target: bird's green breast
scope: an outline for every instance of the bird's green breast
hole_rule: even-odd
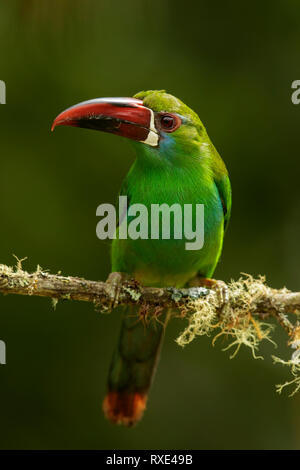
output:
[[[121,240],[117,238],[112,244],[112,270],[126,272],[132,275],[145,285],[168,286],[182,286],[198,273],[205,277],[211,277],[221,252],[224,231],[222,203],[210,169],[203,165],[192,165],[188,167],[176,167],[172,165],[145,165],[138,158],[126,178],[122,193],[128,197],[128,205],[137,204],[143,204],[148,210],[148,224],[149,236],[151,232],[151,204],[164,204],[171,206],[175,203],[180,204],[184,215],[184,204],[192,204],[194,217],[196,204],[204,204],[204,244],[201,250],[186,250],[186,239],[174,239],[174,221],[171,216],[170,239],[151,239],[141,239],[133,240],[129,238]],[[127,224],[132,220],[128,217]]]

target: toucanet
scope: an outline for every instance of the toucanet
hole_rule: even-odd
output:
[[[198,279],[200,285],[214,285],[212,277],[221,254],[224,234],[230,217],[231,207],[231,187],[226,167],[211,141],[198,115],[178,99],[162,90],[139,92],[133,98],[98,98],[78,104],[62,112],[54,121],[52,128],[64,125],[104,131],[131,139],[136,152],[136,158],[121,187],[120,195],[127,196],[128,207],[134,204],[142,204],[150,210],[152,204],[179,204],[183,209],[185,204],[190,204],[194,208],[198,204],[204,204],[204,246],[197,250],[186,250],[186,237],[178,238],[174,236],[175,218],[170,217],[170,238],[118,238],[121,223],[127,223],[130,217],[127,213],[119,223],[111,252],[111,272],[118,272],[135,279],[144,286],[181,287],[192,284],[194,279]],[[125,307],[119,339],[110,367],[107,392],[103,405],[105,415],[112,422],[129,426],[134,424],[142,417],[159,356],[165,328],[169,315],[164,313],[155,320],[143,319],[137,313],[137,307]]]

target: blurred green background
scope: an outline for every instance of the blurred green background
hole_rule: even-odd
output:
[[[130,96],[142,89],[165,89],[179,97],[198,112],[229,170],[233,188],[233,211],[221,261],[214,276],[228,281],[243,272],[265,275],[272,286],[299,290],[299,250],[300,224],[299,151],[300,107],[291,103],[291,82],[300,78],[299,46],[300,40],[300,5],[296,0],[229,2],[158,0],[105,1],[89,0],[12,0],[0,3],[0,78],[7,84],[7,105],[0,105],[1,180],[0,187],[0,263],[15,264],[12,254],[28,258],[23,267],[31,271],[39,263],[43,268],[102,281],[110,271],[109,243],[96,239],[96,207],[103,202],[114,203],[120,185],[134,158],[129,141],[110,135],[79,129],[64,128],[50,134],[52,119],[66,107],[86,99],[102,96]],[[271,353],[287,357],[286,336],[277,330],[276,337],[281,345],[276,351],[268,344],[261,348],[266,360],[253,360],[249,351],[243,349],[236,359],[230,361],[228,352],[222,352],[225,342],[212,347],[210,338],[198,339],[181,351],[174,340],[183,327],[182,320],[173,321],[167,331],[162,357],[144,419],[136,428],[128,430],[110,425],[102,416],[101,406],[111,354],[118,335],[119,315],[100,315],[89,304],[60,302],[54,312],[48,299],[11,296],[0,298],[0,338],[7,344],[7,366],[0,366],[0,448],[77,449],[127,449],[300,448],[300,399],[276,394],[274,385],[285,381],[290,375],[282,366],[272,366]]]

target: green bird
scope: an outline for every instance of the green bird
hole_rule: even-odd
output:
[[[200,285],[212,286],[217,283],[212,277],[221,254],[224,234],[230,217],[231,207],[231,185],[226,167],[211,141],[198,115],[177,98],[163,91],[149,91],[137,93],[133,98],[99,98],[78,104],[61,113],[54,121],[53,126],[66,125],[104,131],[132,139],[137,157],[122,185],[120,195],[127,196],[128,208],[134,204],[143,204],[150,212],[153,204],[179,205],[183,209],[189,203],[195,216],[196,204],[204,204],[204,243],[201,249],[186,249],[186,237],[176,238],[174,234],[176,219],[170,215],[170,238],[165,240],[161,235],[157,238],[120,238],[119,233],[123,225],[133,219],[126,213],[119,222],[111,253],[112,271],[122,273],[146,286],[181,287],[188,285],[198,279]],[[142,417],[159,356],[161,345],[169,315],[165,313],[156,321],[141,321],[137,313],[137,307],[127,307],[124,312],[118,345],[114,353],[108,377],[108,389],[103,405],[105,415],[112,422],[129,426],[133,425]],[[147,221],[151,232],[151,220],[150,215]]]

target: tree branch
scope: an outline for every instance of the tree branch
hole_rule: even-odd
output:
[[[108,310],[115,293],[114,287],[110,282],[92,281],[76,277],[51,274],[42,270],[39,266],[35,272],[29,273],[22,269],[21,260],[14,269],[0,263],[0,292],[4,294],[11,294],[46,297],[59,300],[73,300],[91,302],[97,305],[101,309]],[[228,303],[233,311],[240,310],[240,304],[244,293],[247,292],[248,312],[252,315],[257,315],[264,319],[270,316],[275,317],[280,324],[290,335],[295,328],[286,317],[287,313],[300,313],[300,292],[291,292],[284,288],[279,290],[273,289],[265,285],[264,279],[254,280],[249,276],[243,284],[239,286],[238,293],[236,283],[228,284]],[[186,307],[196,301],[200,302],[208,299],[220,310],[224,307],[218,299],[218,292],[204,287],[195,287],[178,289],[170,287],[166,288],[144,287],[132,279],[124,281],[121,285],[117,305],[131,304],[146,305],[151,307],[172,308],[179,308]]]
[[[187,326],[176,340],[182,347],[192,341],[196,336],[213,335],[213,344],[222,334],[232,341],[224,350],[235,347],[231,357],[235,356],[242,344],[250,348],[254,357],[261,341],[266,340],[273,342],[271,335],[273,325],[264,321],[274,319],[288,334],[288,343],[294,350],[289,360],[283,360],[273,356],[273,361],[291,367],[292,380],[276,387],[279,393],[285,386],[294,385],[292,395],[300,390],[300,307],[300,292],[291,292],[285,288],[277,290],[267,286],[263,277],[255,279],[248,275],[226,285],[226,300],[219,290],[208,289],[204,287],[172,288],[143,287],[133,279],[114,284],[114,276],[110,276],[108,282],[92,281],[76,277],[49,274],[38,266],[36,272],[28,273],[22,269],[22,261],[18,260],[16,268],[0,264],[0,293],[46,297],[53,299],[55,304],[58,300],[75,300],[93,303],[98,310],[107,312],[118,305],[130,304],[139,306],[138,314],[143,321],[149,322],[151,318],[158,319],[164,308],[171,308],[176,316],[187,319]],[[293,320],[288,316],[292,314]]]
[[[19,264],[16,269],[0,264],[0,292],[4,294],[12,294],[33,296],[48,297],[59,300],[73,300],[91,302],[106,310],[111,302],[115,292],[113,284],[108,282],[96,281],[92,281],[76,277],[50,274],[39,267],[35,273],[29,273],[23,270]],[[205,288],[176,289],[172,288],[141,287],[134,279],[124,281],[120,287],[119,297],[117,303],[118,305],[129,304],[147,304],[151,306],[170,307],[175,307],[186,305],[190,300],[198,299],[211,293],[216,294]]]

